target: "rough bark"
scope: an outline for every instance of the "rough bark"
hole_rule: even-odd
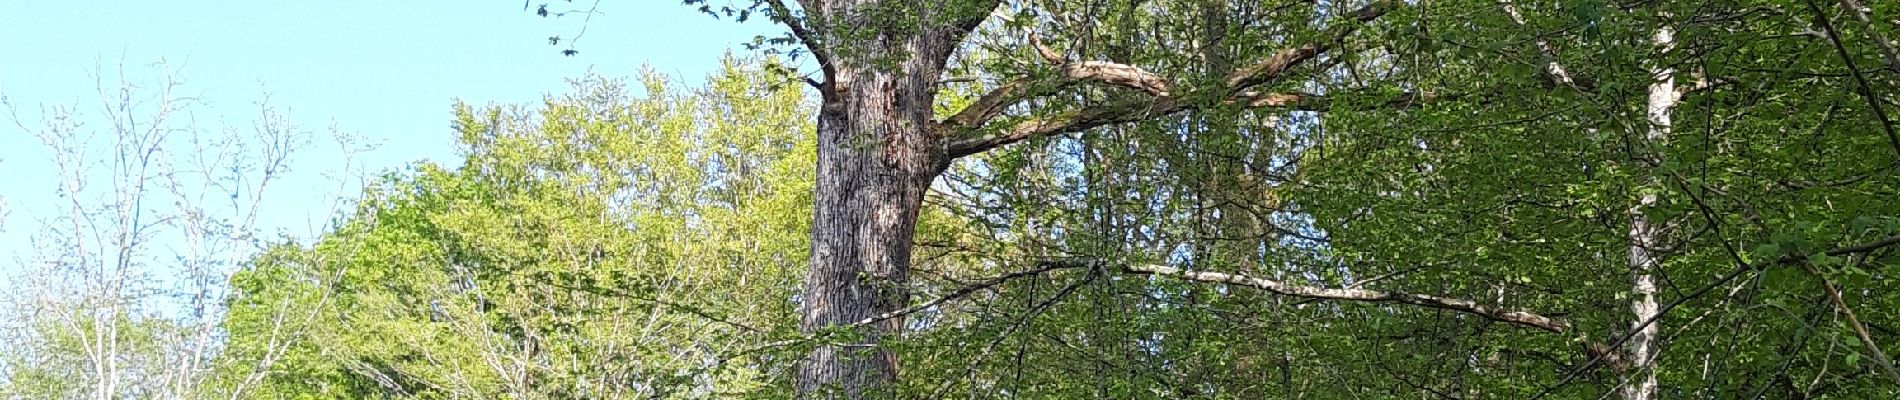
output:
[[[802,331],[824,340],[799,361],[793,381],[800,398],[878,398],[898,372],[898,359],[877,342],[902,334],[909,295],[906,290],[916,218],[930,183],[955,159],[1026,139],[1163,116],[1200,107],[1168,79],[1139,67],[1113,61],[1072,61],[1037,43],[1037,50],[1059,73],[1048,79],[1023,78],[1002,85],[944,121],[932,121],[934,84],[954,50],[1001,0],[801,0],[805,17],[783,21],[810,50],[827,78],[819,85],[823,103],[818,116],[818,163],[810,264],[800,302]],[[1289,71],[1327,52],[1366,23],[1406,4],[1395,0],[1380,0],[1342,15],[1352,22],[1331,25],[1320,38],[1281,51],[1225,74],[1225,85],[1203,95],[1228,103],[1252,107],[1324,110],[1330,106],[1325,98],[1305,93],[1276,93],[1265,89]],[[1136,105],[1096,107],[1016,122],[993,133],[980,133],[1008,108],[1073,84],[1101,84],[1135,90],[1147,96]],[[1338,291],[1271,285],[1265,288],[1304,297],[1399,302],[1458,310],[1553,331],[1563,331],[1562,322],[1523,312],[1494,311],[1463,300],[1370,291]],[[1407,93],[1383,106],[1402,108],[1435,95]],[[790,14],[783,1],[769,0],[775,13]],[[1210,275],[1181,275],[1192,280]]]
[[[932,179],[942,170],[943,160],[937,138],[922,134],[912,112],[899,106],[906,94],[881,90],[903,81],[887,73],[847,72],[861,79],[840,86],[838,100],[827,99],[819,118],[818,178],[816,184],[810,267],[805,280],[801,326],[808,334],[902,308],[908,301],[906,271],[910,262],[910,244],[922,199]],[[844,398],[859,398],[860,392],[894,376],[897,362],[889,352],[874,345],[879,339],[902,331],[902,317],[872,323],[846,344],[816,347],[798,367],[797,389],[803,394],[835,387]]]
[[[818,117],[817,172],[810,262],[801,299],[801,329],[809,335],[842,329],[850,334],[831,334],[799,362],[794,382],[800,398],[874,398],[897,373],[898,360],[877,342],[901,334],[905,320],[900,316],[863,324],[857,322],[899,311],[908,303],[907,273],[911,260],[911,246],[919,209],[930,184],[949,165],[942,137],[932,130],[933,85],[955,45],[975,26],[970,20],[938,13],[955,0],[931,2],[807,1],[802,5],[812,17],[799,33],[822,62],[827,79],[821,86],[822,105]],[[915,20],[878,19],[870,9],[904,8]],[[832,42],[847,43],[848,49],[834,47]]]
[[[921,201],[930,184],[947,163],[938,137],[925,133],[930,101],[925,80],[936,74],[901,74],[857,67],[840,67],[832,77],[818,122],[818,166],[809,272],[806,277],[801,328],[810,333],[900,309],[908,302],[906,271],[910,263],[910,246]],[[841,397],[856,398],[894,376],[897,366],[892,354],[874,345],[878,340],[902,331],[902,317],[868,324],[848,344],[819,346],[798,367],[797,390],[808,394],[835,388]]]

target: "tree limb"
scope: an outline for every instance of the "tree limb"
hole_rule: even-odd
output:
[[[1885,56],[1889,69],[1900,72],[1900,49],[1896,49],[1895,44],[1887,38],[1868,17],[1869,8],[1860,4],[1858,0],[1840,0],[1842,7],[1863,24],[1877,46]]]
[[[1130,102],[1063,112],[1055,115],[1022,121],[1004,131],[973,137],[967,137],[950,141],[947,145],[947,154],[953,158],[976,154],[997,147],[1035,137],[1081,131],[1111,124],[1139,121],[1171,114],[1191,108],[1172,97],[1154,98],[1152,102]]]
[[[1374,302],[1394,302],[1467,313],[1498,321],[1536,328],[1555,333],[1563,333],[1570,329],[1570,325],[1564,321],[1525,311],[1495,309],[1467,300],[1398,292],[1363,289],[1344,289],[1297,285],[1266,279],[1237,274],[1188,270],[1160,265],[1132,265],[1122,269],[1128,273],[1168,276],[1195,282],[1218,283],[1251,287],[1282,295],[1306,298]]]
[[[947,153],[954,158],[980,153],[998,147],[1035,137],[1077,132],[1108,125],[1147,120],[1199,108],[1176,96],[1144,98],[1062,112],[1052,115],[1024,120],[998,132],[952,140],[947,145]],[[1234,95],[1222,103],[1250,108],[1272,108],[1321,112],[1335,110],[1330,97],[1296,92],[1290,93],[1245,91]],[[1386,101],[1369,105],[1363,109],[1411,108],[1423,102],[1455,99],[1461,96],[1427,93],[1403,93]],[[960,113],[952,121],[981,119],[981,115],[964,115]],[[982,113],[1000,113],[1001,106],[994,110]],[[987,104],[988,99],[980,99],[976,104]],[[966,112],[973,112],[974,104]]]
[[[1039,268],[1009,273],[979,282],[961,287],[941,297],[899,310],[892,311],[858,321],[848,326],[861,326],[903,316],[921,311],[949,301],[967,296],[977,291],[999,285],[1008,281],[1020,278],[1038,275],[1055,270],[1078,268],[1100,268],[1096,262],[1074,261],[1046,261],[1039,264]]]
[[[818,42],[816,37],[804,23],[796,18],[783,0],[766,0],[769,7],[780,23],[784,24],[799,41],[803,43],[823,70],[829,72],[833,67],[829,57],[829,52]],[[822,89],[822,85],[814,83],[811,79],[807,78],[807,82]],[[809,5],[801,3],[801,7],[809,7]]]
[[[1900,371],[1872,338],[1867,328],[1844,300],[1840,290],[1825,276],[1818,273],[1811,268],[1807,268],[1809,273],[1820,279],[1824,289],[1835,307],[1843,313],[1847,320],[1849,326],[1876,363],[1889,378],[1900,384]]]
[[[1043,93],[1049,90],[1032,91],[1031,89],[1039,87],[1053,89],[1066,86],[1066,84],[1037,81],[1025,78],[1007,83],[983,95],[951,117],[938,124],[938,129],[944,129],[943,133],[954,133],[949,127],[976,127],[1000,115],[1009,106],[1025,98]]]
[[[1810,259],[1804,255],[1790,254],[1777,258],[1763,259],[1752,262],[1745,262],[1736,255],[1736,267],[1729,272],[1661,307],[1655,315],[1632,328],[1632,330],[1639,330],[1655,322],[1682,304],[1699,297],[1719,286],[1735,279],[1750,271],[1758,271],[1778,265],[1798,265]],[[1861,244],[1835,248],[1821,253],[1835,256],[1868,253],[1900,243],[1900,235],[1894,235]],[[1538,400],[1573,381],[1584,372],[1603,361],[1603,357],[1592,357],[1580,367],[1573,369],[1555,384],[1546,387],[1529,398],[1532,400]],[[1607,345],[1612,348],[1620,347],[1634,336],[1625,334]]]
[[[1324,100],[1309,94],[1285,94],[1254,91],[1252,87],[1277,80],[1287,71],[1326,52],[1365,23],[1385,14],[1404,3],[1394,0],[1381,0],[1345,14],[1350,22],[1333,25],[1320,41],[1281,51],[1260,62],[1237,70],[1224,80],[1227,85],[1212,90],[1207,96],[1181,96],[1168,79],[1135,66],[1105,61],[1071,61],[1046,46],[1032,33],[1027,40],[1041,58],[1056,65],[1060,73],[1054,78],[1024,78],[1009,82],[981,96],[973,103],[932,128],[946,138],[981,128],[1002,114],[1006,108],[1071,84],[1093,82],[1135,89],[1147,95],[1145,99],[1104,107],[1093,107],[1020,122],[1002,132],[950,140],[947,152],[953,157],[966,156],[1033,137],[1080,131],[1111,124],[1144,120],[1196,108],[1185,98],[1211,98],[1226,104],[1311,110],[1324,108]],[[1411,94],[1397,104],[1409,106]]]
[[[1156,97],[1165,97],[1169,95],[1171,84],[1164,78],[1136,66],[1106,61],[1072,61],[1043,44],[1039,36],[1032,33],[1027,40],[1042,59],[1058,66],[1065,79],[1085,82],[1092,81],[1139,90]]]
[[[1362,25],[1384,15],[1403,3],[1393,0],[1379,0],[1346,14],[1351,23],[1335,25],[1322,41],[1307,44],[1294,48],[1284,49],[1258,63],[1238,69],[1225,80],[1230,91],[1244,90],[1280,78],[1284,72],[1331,49],[1333,45],[1356,31]]]
[[[1163,97],[1170,95],[1171,84],[1164,78],[1138,67],[1105,61],[1072,62],[1042,43],[1039,36],[1032,33],[1028,37],[1029,43],[1041,58],[1056,66],[1060,72],[1059,76],[1040,79],[1029,77],[1013,80],[984,94],[955,114],[938,124],[939,133],[952,134],[966,128],[978,127],[1000,115],[1008,107],[1027,99],[1044,95],[1077,83],[1088,82],[1100,82],[1140,90],[1152,96]]]

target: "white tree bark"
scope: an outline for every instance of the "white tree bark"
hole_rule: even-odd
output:
[[[1628,350],[1631,365],[1623,387],[1623,398],[1627,400],[1649,400],[1655,397],[1658,385],[1654,368],[1659,327],[1659,307],[1656,297],[1655,269],[1659,264],[1657,255],[1653,251],[1658,243],[1660,225],[1644,212],[1658,201],[1655,193],[1641,194],[1639,202],[1630,212],[1631,221],[1628,236],[1630,242],[1628,263],[1632,279],[1631,295],[1632,329]],[[1659,52],[1650,61],[1649,70],[1653,80],[1649,87],[1646,108],[1648,128],[1643,137],[1644,148],[1650,149],[1649,156],[1661,158],[1660,148],[1669,134],[1672,125],[1671,116],[1677,101],[1674,78],[1674,71],[1662,57],[1674,48],[1673,29],[1666,24],[1656,30],[1652,42]]]
[[[209,397],[204,391],[221,338],[217,334],[230,274],[259,250],[255,237],[268,188],[287,172],[290,154],[307,143],[305,131],[264,103],[252,126],[205,129],[178,118],[191,113],[200,100],[184,95],[177,71],[160,61],[149,90],[123,71],[95,70],[98,115],[73,107],[43,107],[38,121],[23,119],[18,105],[0,97],[0,109],[15,128],[38,137],[47,149],[59,181],[57,210],[28,231],[38,252],[21,260],[16,307],[2,310],[19,331],[0,347],[0,354],[29,357],[25,365],[43,366],[61,379],[74,380],[73,393],[32,393],[28,396],[96,399]],[[47,344],[64,337],[77,343],[74,349],[60,349]],[[358,149],[344,148],[346,158]]]

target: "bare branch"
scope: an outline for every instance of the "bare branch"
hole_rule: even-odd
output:
[[[807,47],[822,69],[829,71],[832,67],[828,52],[823,51],[823,47],[818,44],[817,38],[804,23],[796,18],[783,0],[767,0],[768,5],[777,20],[788,28],[795,37]],[[815,88],[822,86],[807,79]]]
[[[1196,271],[1157,265],[1136,265],[1123,268],[1128,273],[1168,276],[1196,282],[1217,283],[1253,287],[1282,295],[1306,298],[1376,302],[1394,302],[1455,311],[1476,315],[1493,320],[1537,328],[1554,333],[1564,333],[1571,327],[1567,322],[1526,311],[1494,309],[1469,300],[1408,293],[1362,289],[1343,289],[1296,285],[1267,279],[1227,273]]]
[[[1167,115],[1192,108],[1171,97],[1155,98],[1152,102],[1134,102],[1117,105],[1100,106],[1065,112],[1056,115],[1023,121],[1004,131],[981,136],[965,138],[949,142],[947,152],[952,157],[960,157],[983,152],[993,148],[1035,137],[1081,131],[1111,124],[1138,121]]]
[[[1171,84],[1164,78],[1138,67],[1105,61],[1091,61],[1073,62],[1045,45],[1038,35],[1031,33],[1027,40],[1041,58],[1057,66],[1061,73],[1058,77],[1038,79],[1031,77],[1020,78],[1004,84],[979,97],[976,101],[940,123],[937,128],[940,133],[951,134],[964,130],[979,127],[998,116],[1008,107],[1031,98],[1051,93],[1057,89],[1084,82],[1098,82],[1135,89],[1156,97],[1166,97],[1171,95]]]
[[[1252,87],[1277,80],[1287,71],[1325,52],[1366,23],[1404,4],[1393,0],[1380,0],[1344,15],[1349,22],[1335,25],[1319,41],[1283,50],[1258,63],[1239,69],[1225,79],[1225,87],[1215,89],[1206,96],[1180,96],[1167,79],[1136,66],[1105,61],[1072,61],[1046,46],[1032,33],[1027,40],[1041,58],[1058,65],[1059,77],[1042,79],[1024,78],[1009,82],[979,97],[976,101],[934,127],[939,134],[948,137],[981,128],[1003,113],[1008,107],[1073,83],[1094,82],[1135,89],[1147,95],[1144,99],[1103,107],[1093,107],[1022,121],[1000,132],[951,140],[947,151],[953,157],[961,157],[1038,136],[1081,131],[1110,124],[1139,121],[1197,108],[1185,98],[1212,98],[1225,103],[1257,108],[1268,107],[1318,111],[1326,108],[1323,99],[1309,94],[1293,94],[1252,91]],[[1414,96],[1408,95],[1393,105],[1412,106]]]
[[[975,101],[941,123],[938,127],[945,133],[954,133],[956,127],[973,127],[978,126],[999,115],[1009,106],[1031,95],[1030,89],[1039,83],[1027,78],[1016,80],[1005,84],[981,96]]]
[[[862,326],[915,313],[946,302],[967,296],[977,291],[993,287],[1014,279],[1038,275],[1055,270],[1079,268],[1100,268],[1099,262],[1077,261],[1047,261],[1040,263],[1039,267],[1034,269],[1009,273],[959,288],[944,296],[903,309],[889,312],[868,318],[851,324],[851,326]]]
[[[1857,314],[1846,303],[1838,287],[1825,277],[1817,273],[1811,268],[1807,268],[1808,272],[1820,278],[1824,289],[1835,307],[1843,313],[1849,326],[1876,363],[1895,383],[1900,383],[1900,369],[1897,369],[1891,360],[1881,349],[1871,336],[1865,324],[1861,322]]]
[[[1166,79],[1138,67],[1104,61],[1084,61],[1064,64],[1062,68],[1064,76],[1073,79],[1088,81],[1096,81],[1139,90],[1156,97],[1166,97],[1170,95],[1171,85]]]
[[[1164,96],[1091,107],[1021,121],[1003,131],[953,140],[947,146],[950,157],[962,157],[1035,137],[1077,132],[1108,125],[1147,120],[1199,108],[1175,96]],[[1331,111],[1335,108],[1329,97],[1297,92],[1291,93],[1245,91],[1234,95],[1224,103],[1253,108],[1270,108],[1320,112]],[[1404,93],[1386,101],[1352,109],[1399,109],[1415,107],[1422,102],[1449,100],[1461,97],[1457,95],[1441,95],[1430,93]],[[958,114],[953,121],[963,118],[975,120],[986,116]],[[990,117],[1001,111],[990,111]]]
[[[1069,60],[1057,52],[1047,47],[1041,40],[1039,35],[1032,33],[1028,36],[1029,44],[1034,48],[1038,55],[1048,62],[1059,65],[1066,64]]]
[[[1230,91],[1240,91],[1280,78],[1284,72],[1324,53],[1337,43],[1357,30],[1364,24],[1380,17],[1403,3],[1393,0],[1379,0],[1346,14],[1350,23],[1334,25],[1329,33],[1320,41],[1282,50],[1260,62],[1237,70],[1225,80]]]
[[[1064,78],[1079,81],[1093,81],[1140,90],[1152,96],[1165,97],[1169,95],[1170,83],[1164,78],[1135,66],[1105,61],[1072,61],[1046,46],[1037,35],[1032,33],[1027,40],[1042,59],[1058,66]]]

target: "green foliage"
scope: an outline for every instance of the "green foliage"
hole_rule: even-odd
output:
[[[1330,287],[1350,286],[1439,295],[1560,316],[1577,327],[1570,335],[1552,335],[1458,314],[1403,305],[1310,302],[1264,295],[1250,289],[1062,272],[1043,280],[1013,282],[940,311],[904,348],[905,384],[918,398],[997,393],[1036,398],[1594,398],[1613,395],[1618,374],[1605,367],[1585,370],[1585,343],[1618,341],[1630,331],[1630,211],[1646,195],[1659,199],[1643,213],[1661,224],[1660,300],[1671,307],[1662,319],[1661,396],[1887,398],[1900,390],[1871,360],[1820,290],[1822,278],[1849,288],[1847,301],[1876,332],[1873,341],[1893,352],[1893,249],[1843,255],[1824,252],[1900,234],[1889,222],[1900,212],[1899,148],[1887,140],[1874,106],[1893,114],[1895,80],[1867,31],[1893,28],[1848,21],[1830,2],[1819,2],[1844,35],[1846,52],[1878,95],[1870,102],[1803,2],[1646,3],[1513,1],[1525,21],[1514,21],[1496,1],[1460,1],[1399,8],[1336,43],[1331,52],[1266,89],[1328,94],[1330,111],[1248,110],[1214,103],[1180,115],[1027,141],[972,157],[952,167],[940,204],[975,228],[919,250],[955,261],[921,266],[931,291],[1030,267],[1033,259],[1075,256],[1126,264],[1160,263]],[[1027,29],[1073,60],[1107,60],[1141,67],[1185,88],[1219,86],[1226,72],[1208,61],[1219,52],[1240,67],[1319,37],[1356,3],[1162,1],[1138,2],[1033,1],[1001,10],[1016,17],[987,25],[946,75],[987,77],[939,95],[936,115],[949,116],[1001,82],[1051,72],[1020,38]],[[991,127],[1073,111],[1145,102],[1148,95],[1106,85],[1081,83],[1057,89]],[[1673,65],[1681,94],[1672,135],[1652,145],[1640,139],[1650,128],[1644,108],[1654,65]],[[1649,40],[1664,23],[1676,28],[1677,48],[1660,52]],[[1396,107],[1389,104],[1400,93],[1435,93],[1448,100]],[[1551,61],[1579,80],[1566,84],[1549,75]],[[1748,264],[1759,264],[1730,282],[1716,279]]]
[[[369,191],[353,219],[310,246],[281,245],[234,279],[227,376],[234,382],[260,375],[241,395],[265,398],[515,398],[698,397],[740,395],[776,387],[786,365],[772,351],[748,352],[743,349],[792,332],[791,291],[804,263],[813,152],[807,105],[796,87],[770,89],[757,63],[732,61],[701,90],[680,91],[671,80],[650,73],[640,81],[646,93],[630,98],[622,81],[593,77],[576,80],[572,94],[550,98],[538,109],[457,106],[454,124],[466,161],[454,171],[424,163],[408,174],[387,176]]]
[[[1774,1],[1661,2],[1553,1],[1497,1],[1395,2],[1390,14],[1336,37],[1353,2],[1101,1],[1036,0],[973,11],[974,1],[944,1],[954,17],[997,13],[954,58],[947,74],[971,81],[942,83],[932,111],[947,117],[1015,78],[1048,78],[1057,72],[1019,39],[1028,29],[1074,60],[1106,60],[1150,70],[1197,97],[1194,111],[1025,141],[959,160],[932,189],[919,220],[909,288],[917,301],[962,295],[902,317],[906,331],[881,343],[902,359],[898,398],[1601,398],[1613,395],[1629,364],[1590,354],[1592,346],[1618,347],[1632,329],[1631,252],[1653,252],[1664,310],[1656,369],[1663,398],[1892,398],[1898,391],[1822,288],[1838,286],[1879,349],[1892,354],[1899,322],[1893,248],[1847,248],[1900,235],[1900,146],[1884,134],[1898,79],[1868,38],[1894,29],[1835,16],[1834,33],[1816,32],[1810,3]],[[293,398],[787,398],[794,360],[821,340],[847,340],[845,327],[797,333],[797,290],[807,256],[815,146],[805,94],[784,82],[782,65],[733,63],[694,92],[649,73],[635,97],[619,81],[589,77],[537,108],[457,106],[452,124],[466,159],[456,168],[427,164],[379,180],[350,220],[317,241],[275,246],[236,277],[212,397]],[[1118,266],[1149,264],[1255,276],[1291,284],[1429,294],[1563,318],[1574,329],[1557,336],[1457,312],[1388,302],[1311,301],[1245,288],[1123,273]],[[1325,95],[1326,111],[1240,107],[1218,90],[1234,69],[1322,39],[1329,52],[1259,89]],[[744,19],[756,14],[824,27],[825,46],[882,40],[932,23],[893,1],[860,8],[863,24],[840,24],[744,1],[730,8],[695,0],[706,12]],[[1051,84],[987,129],[1073,111],[1152,101],[1151,95],[1103,85]],[[79,354],[56,342],[44,360],[9,360],[15,385],[41,393],[79,393],[54,360]],[[1671,66],[1680,95],[1669,134],[1655,140],[1646,101],[1660,66]],[[1071,268],[992,282],[1049,260],[1089,259],[1105,268]],[[1660,227],[1647,247],[1632,238],[1637,216]],[[1673,50],[1650,43],[1665,25],[1678,33]],[[1880,2],[1873,15],[1900,14],[1900,6]]]
[[[46,320],[34,321],[29,337],[34,341],[23,343],[22,349],[0,353],[0,371],[6,371],[4,384],[0,384],[0,398],[69,399],[93,398],[97,387],[105,383],[88,368],[95,359],[110,358],[117,367],[130,372],[119,376],[112,384],[121,388],[123,395],[133,398],[155,398],[163,394],[164,387],[172,377],[160,374],[176,354],[162,345],[177,342],[166,338],[190,335],[191,330],[165,319],[122,313],[112,320],[95,319],[92,315],[80,315],[68,326],[57,326]],[[109,337],[100,332],[112,332]]]

